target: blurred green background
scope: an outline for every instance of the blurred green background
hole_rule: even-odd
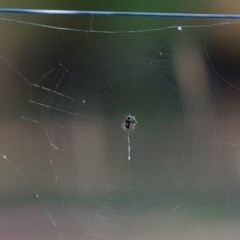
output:
[[[62,132],[58,135],[51,129],[46,132],[43,126],[23,120],[19,117],[26,114],[35,119],[41,118],[35,110],[28,107],[29,89],[21,74],[30,82],[34,82],[53,65],[57,63],[57,41],[65,38],[56,31],[34,27],[28,28],[26,24],[12,24],[1,20],[0,27],[0,51],[1,55],[0,104],[1,111],[0,124],[0,153],[7,156],[9,160],[1,159],[0,172],[0,239],[53,239],[99,239],[100,233],[105,232],[105,239],[202,239],[236,239],[239,235],[239,201],[240,197],[239,186],[240,177],[239,158],[240,129],[239,124],[240,116],[239,103],[240,99],[239,88],[239,45],[240,31],[238,25],[230,25],[201,32],[196,29],[187,31],[179,38],[176,33],[167,35],[161,32],[161,38],[184,43],[194,54],[178,49],[174,50],[174,59],[182,66],[177,73],[179,85],[189,93],[195,102],[194,96],[209,100],[201,78],[195,92],[191,92],[192,84],[188,85],[187,78],[184,74],[184,69],[196,76],[207,63],[202,42],[197,38],[207,39],[208,45],[207,51],[216,71],[221,73],[228,82],[221,90],[223,119],[219,115],[219,121],[222,126],[222,132],[215,134],[218,151],[211,145],[211,141],[205,143],[208,154],[214,157],[214,162],[202,161],[200,165],[195,161],[184,161],[184,157],[174,158],[180,152],[173,146],[196,146],[195,153],[201,148],[190,137],[183,143],[181,137],[173,138],[167,136],[167,127],[162,137],[168,140],[168,145],[164,142],[159,148],[161,153],[170,151],[169,146],[174,148],[173,160],[159,166],[160,170],[148,160],[142,165],[128,165],[123,162],[115,162],[110,159],[105,164],[100,155],[101,162],[95,161],[78,162],[73,160],[79,152],[90,159],[100,152],[98,148],[105,141],[111,147],[108,153],[113,156],[115,150],[111,135],[106,135],[104,129],[100,130],[93,125],[90,129],[74,130],[69,133]],[[240,13],[240,3],[234,0],[226,1],[221,0],[207,1],[123,1],[90,1],[14,1],[10,2],[0,1],[0,7],[58,9],[138,11],[169,12],[236,13]],[[116,26],[123,28],[167,26],[182,20],[164,19],[160,20],[141,18],[103,18],[93,18],[93,29],[112,29]],[[9,14],[1,14],[0,17],[16,19],[23,19],[28,22],[38,22],[51,25],[89,28],[90,17],[44,16]],[[70,32],[65,39],[73,41],[79,49],[90,42],[83,37],[76,37],[74,32]],[[99,166],[109,170],[111,176],[117,175],[116,186],[121,186],[117,190],[108,183],[108,176],[99,171]],[[198,133],[207,129],[200,130],[202,125],[196,126],[194,121],[187,119],[185,123]],[[57,143],[65,149],[51,155],[51,143]],[[94,205],[99,196],[107,208],[100,205],[96,210]],[[138,193],[134,188],[139,182],[144,191],[135,199]],[[60,48],[63,55],[68,59],[68,50],[63,43]],[[159,195],[154,191],[158,185],[160,189],[168,188]],[[151,176],[151,170],[153,179],[145,182],[147,172]],[[99,232],[99,236],[93,236],[85,231]],[[182,134],[182,129],[175,125],[176,133]],[[50,161],[51,157],[57,162],[54,169]],[[67,148],[72,143],[82,143],[67,150]],[[106,235],[114,232],[112,229],[120,227],[115,235]],[[57,176],[64,180],[56,186]],[[101,183],[106,181],[106,186],[98,186],[97,179]],[[188,105],[194,117],[194,105]],[[137,211],[139,206],[145,206],[145,211]],[[108,220],[106,222],[98,220],[99,216]],[[94,196],[93,203],[89,202],[89,196]],[[199,172],[203,174],[200,179],[191,176],[198,176]],[[154,179],[163,179],[163,182],[154,182]],[[148,236],[139,234],[148,230]],[[92,142],[96,143],[92,147],[88,144]],[[135,136],[142,137],[139,131]],[[175,115],[174,123],[179,121]],[[58,72],[56,76],[61,76],[62,72]],[[115,158],[121,161],[121,155]],[[65,190],[60,192],[57,186]],[[40,194],[40,201],[35,195]],[[104,137],[97,139],[95,135]],[[191,159],[191,153],[186,159]],[[159,130],[161,126],[153,128]],[[125,142],[118,141],[125,146]],[[203,22],[197,19],[198,24]],[[75,66],[73,62],[68,65]],[[56,115],[56,121],[60,119]],[[77,170],[79,175],[73,172]],[[106,190],[103,194],[102,189]]]

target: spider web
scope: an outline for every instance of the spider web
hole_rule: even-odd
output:
[[[203,232],[207,229],[202,220],[216,222],[215,212],[218,212],[220,220],[219,227],[228,222],[228,231],[224,237],[234,234],[230,203],[233,198],[228,183],[235,180],[231,177],[221,187],[219,173],[225,166],[225,158],[220,156],[222,148],[234,155],[238,150],[238,143],[225,138],[223,131],[224,122],[223,97],[225,92],[230,90],[238,94],[239,84],[230,77],[222,75],[211,56],[212,46],[212,34],[219,29],[237,25],[239,22],[224,22],[205,20],[201,22],[194,20],[170,20],[138,18],[130,22],[125,18],[119,23],[117,18],[102,18],[98,21],[94,18],[80,17],[69,19],[29,19],[25,15],[23,19],[2,18],[0,24],[3,32],[1,42],[1,70],[5,80],[10,82],[10,88],[6,94],[21,90],[9,111],[25,131],[15,144],[11,139],[15,136],[3,138],[1,147],[4,170],[10,173],[4,178],[16,184],[6,184],[6,193],[4,199],[15,199],[15,209],[24,204],[25,221],[39,220],[39,229],[30,230],[27,226],[22,227],[28,234],[21,232],[17,239],[25,239],[32,234],[37,239],[72,239],[158,239],[162,237],[176,239],[179,235],[186,238],[193,234],[195,240],[212,235]],[[126,134],[122,128],[122,121],[129,114],[136,116],[138,123],[135,130]],[[37,205],[32,216],[28,214],[29,205]],[[129,138],[131,143],[131,161],[128,160],[128,144]],[[229,175],[236,174],[233,167],[228,165]],[[5,229],[4,236],[10,233]],[[47,236],[41,236],[43,230]],[[19,219],[14,221],[19,226]]]

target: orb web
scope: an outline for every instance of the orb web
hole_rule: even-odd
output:
[[[45,157],[55,183],[55,189],[62,209],[70,221],[75,223],[84,239],[157,239],[156,235],[168,236],[171,232],[172,227],[177,225],[174,219],[188,211],[191,201],[195,202],[198,197],[198,193],[205,190],[214,178],[216,162],[220,146],[225,142],[221,139],[222,114],[221,87],[206,47],[206,33],[198,33],[203,44],[191,39],[192,31],[205,26],[208,30],[208,25],[185,26],[169,25],[167,32],[162,31],[163,27],[147,30],[105,31],[94,31],[91,18],[91,31],[77,30],[72,28],[66,29],[44,25],[21,21],[21,30],[47,37],[46,42],[28,39],[30,45],[25,57],[25,62],[11,63],[10,58],[1,53],[1,60],[8,68],[10,73],[14,74],[26,84],[29,92],[28,98],[20,115],[22,120],[27,124],[41,126],[49,149]],[[58,238],[65,239],[66,234],[55,220],[53,215],[31,180],[24,171],[18,169],[18,164],[2,155],[25,181],[26,185],[40,201],[45,212],[58,232]],[[38,51],[37,43],[42,46]]]
[[[151,215],[152,203],[159,212],[174,199],[178,202],[185,196],[187,188],[197,186],[213,173],[211,158],[215,155],[214,147],[215,129],[218,119],[217,108],[205,91],[218,91],[210,87],[211,76],[205,65],[202,72],[180,63],[178,59],[174,59],[174,49],[178,47],[156,37],[150,37],[146,34],[111,34],[100,36],[89,34],[86,37],[88,43],[82,48],[74,49],[75,56],[65,59],[60,55],[60,59],[64,69],[61,76],[67,79],[63,82],[54,83],[54,90],[78,100],[72,101],[50,91],[40,102],[44,108],[41,113],[41,122],[55,126],[65,126],[61,129],[57,128],[48,130],[49,140],[56,147],[50,156],[53,161],[60,180],[64,208],[77,222],[81,222],[82,200],[89,212],[94,211],[85,228],[87,234],[93,237],[107,239],[116,239],[119,234],[134,237],[138,239],[148,239],[155,221],[146,220]],[[118,125],[124,113],[134,113],[141,120],[136,131],[131,136],[131,147],[130,144],[130,134],[124,134]],[[187,49],[181,46],[179,55],[190,65],[190,59],[197,61],[197,65],[201,64],[200,60]],[[176,75],[184,74],[182,81],[186,81],[191,77],[191,88],[182,86],[177,80]],[[59,172],[58,168],[61,164],[65,164],[64,172]],[[208,75],[208,82],[203,79],[204,74]],[[85,105],[80,104],[82,98],[86,101]],[[126,149],[126,141],[128,145],[128,156]],[[64,141],[60,147],[58,141]],[[38,105],[39,100],[32,100]]]

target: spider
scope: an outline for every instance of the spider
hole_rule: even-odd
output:
[[[130,132],[131,130],[134,131],[137,124],[137,120],[136,120],[135,116],[129,114],[129,115],[126,116],[122,124],[122,129],[125,131],[127,131],[127,139],[128,149],[127,147],[128,151],[128,160],[132,159],[131,158],[131,153],[130,136]]]
[[[133,130],[134,130],[137,124],[137,120],[136,120],[135,116],[133,116],[129,114],[130,115],[125,116],[127,117],[125,118],[123,123],[122,126],[123,129],[128,131]]]

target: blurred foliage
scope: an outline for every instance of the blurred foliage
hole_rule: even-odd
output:
[[[176,0],[168,1],[167,0],[161,1],[156,0],[142,1],[135,0],[129,1],[120,1],[100,0],[76,1],[78,0],[66,1],[59,1],[55,0],[49,1],[43,0],[45,1],[32,1],[27,0],[23,1],[13,1],[9,2],[5,1],[0,1],[1,7],[24,8],[40,8],[63,9],[74,9],[97,10],[107,10],[130,11],[156,11],[154,12],[161,11],[184,11],[189,12],[198,10],[200,6],[204,6],[203,1],[199,5],[199,1],[191,1],[187,0],[183,1]]]

